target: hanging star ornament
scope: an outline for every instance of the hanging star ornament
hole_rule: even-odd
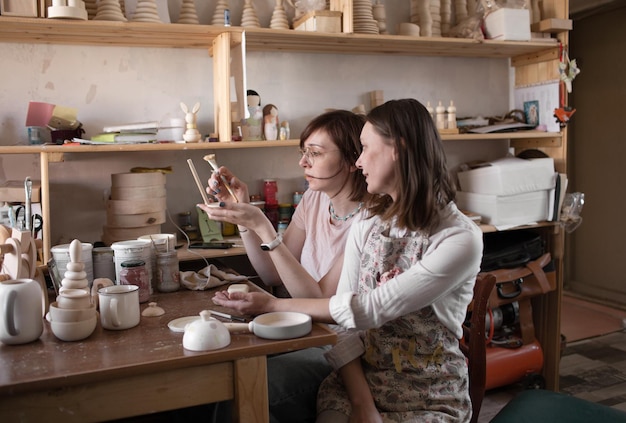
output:
[[[560,79],[565,83],[568,94],[572,92],[572,82],[575,78],[581,71],[577,66],[576,59],[570,60],[565,52],[564,58],[559,64],[559,69]]]

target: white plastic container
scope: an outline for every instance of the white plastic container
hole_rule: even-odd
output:
[[[94,279],[101,278],[107,278],[114,282],[116,278],[113,248],[107,247],[95,247],[92,252],[93,262],[93,267]]]
[[[52,255],[57,265],[59,275],[62,279],[67,269],[67,265],[70,260],[69,248],[71,244],[60,244],[62,245],[52,246],[51,251]],[[84,270],[87,275],[86,280],[87,278],[90,287],[94,279],[93,266],[93,257],[92,259],[93,244],[81,242],[81,247],[82,245],[81,260],[84,265]]]
[[[119,276],[122,268],[120,263],[130,260],[142,260],[146,263],[146,268],[148,272],[149,279],[151,282],[153,278],[152,255],[153,250],[151,242],[148,240],[129,240],[125,241],[114,242],[111,246],[114,252],[115,270],[115,283],[119,285]]]

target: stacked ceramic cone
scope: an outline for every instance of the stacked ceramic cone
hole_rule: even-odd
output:
[[[379,34],[378,22],[374,19],[371,0],[354,0],[353,5],[353,29],[354,33],[367,34]]]
[[[243,8],[241,24],[242,27],[250,27],[259,28],[260,24],[259,20],[251,0],[246,0]]]
[[[276,4],[271,17],[270,26],[268,26],[272,29],[289,29],[289,23],[285,9],[282,0],[277,0]]]
[[[184,0],[181,9],[179,17],[177,23],[184,24],[199,24],[199,20],[198,18],[194,0]]]
[[[157,5],[155,0],[139,0],[137,4],[136,8],[130,20],[134,22],[142,22],[163,23],[159,16],[158,11]]]
[[[420,29],[420,36],[426,37],[430,37],[434,35],[433,30],[433,23],[434,25],[433,17],[435,14],[439,16],[439,0],[411,0],[411,23],[417,24]],[[440,34],[440,18],[439,18],[438,26]],[[431,6],[432,3],[436,3],[436,6]]]
[[[99,0],[97,3],[97,11],[95,16],[92,20],[96,20],[117,21],[126,22],[127,20],[122,11],[119,0]]]
[[[386,21],[386,15],[385,6],[383,2],[377,1],[372,7],[373,18],[376,20],[380,34],[387,34]]]
[[[87,12],[88,18],[88,20],[93,20],[97,13],[97,0],[86,0],[84,1],[85,5],[85,8]]]
[[[108,245],[120,241],[136,239],[140,236],[161,233],[161,225],[166,219],[166,200],[165,175],[160,172],[150,172],[146,173],[123,173],[111,175],[112,181],[110,198],[107,202],[107,219],[106,224],[103,228],[103,242]]]
[[[70,260],[67,264],[66,269],[56,301],[50,304],[49,311],[49,318],[52,331],[56,337],[64,341],[75,341],[87,338],[94,330],[97,324],[96,306],[92,303],[85,266],[81,259],[82,251],[82,243],[78,240],[73,240],[69,246]]]
[[[441,0],[430,0],[429,8],[432,22],[431,33],[432,36],[440,37],[442,33],[441,30]]]
[[[228,0],[218,0],[215,9],[212,20],[212,25],[221,26],[225,26],[226,22],[225,16],[226,10],[228,10]],[[227,23],[230,25],[230,22]]]

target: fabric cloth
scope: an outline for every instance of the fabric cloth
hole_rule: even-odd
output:
[[[347,243],[343,270],[337,295],[331,299],[330,310],[334,319],[344,327],[360,330],[342,337],[341,342],[327,354],[334,366],[339,367],[360,356],[364,372],[377,407],[386,421],[404,421],[463,422],[471,418],[471,406],[466,362],[458,344],[467,307],[471,301],[474,281],[479,270],[482,251],[482,234],[475,224],[468,219],[451,203],[445,210],[441,224],[431,235],[400,230],[376,218],[366,220],[354,226]],[[340,377],[334,372],[322,383],[318,396],[318,411],[333,410],[350,415],[350,403]]]
[[[292,217],[291,224],[306,232],[306,237],[300,259],[300,263],[314,279],[319,281],[329,270],[336,260],[343,252],[348,233],[353,224],[363,219],[365,212],[361,211],[346,221],[331,221],[328,213],[330,202],[328,195],[319,191],[306,190]]]
[[[180,272],[181,284],[186,288],[190,290],[204,290],[209,289],[229,283],[239,281],[243,281],[248,280],[248,276],[238,275],[220,270],[217,266],[211,264],[197,272],[193,271],[184,271]]]

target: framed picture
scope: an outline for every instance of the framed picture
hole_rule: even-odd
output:
[[[32,17],[38,17],[38,4],[37,0],[0,0],[0,14],[7,16]]]
[[[538,126],[540,122],[539,121],[539,101],[534,100],[532,101],[528,101],[524,102],[524,112],[526,120],[526,123],[534,126]]]

